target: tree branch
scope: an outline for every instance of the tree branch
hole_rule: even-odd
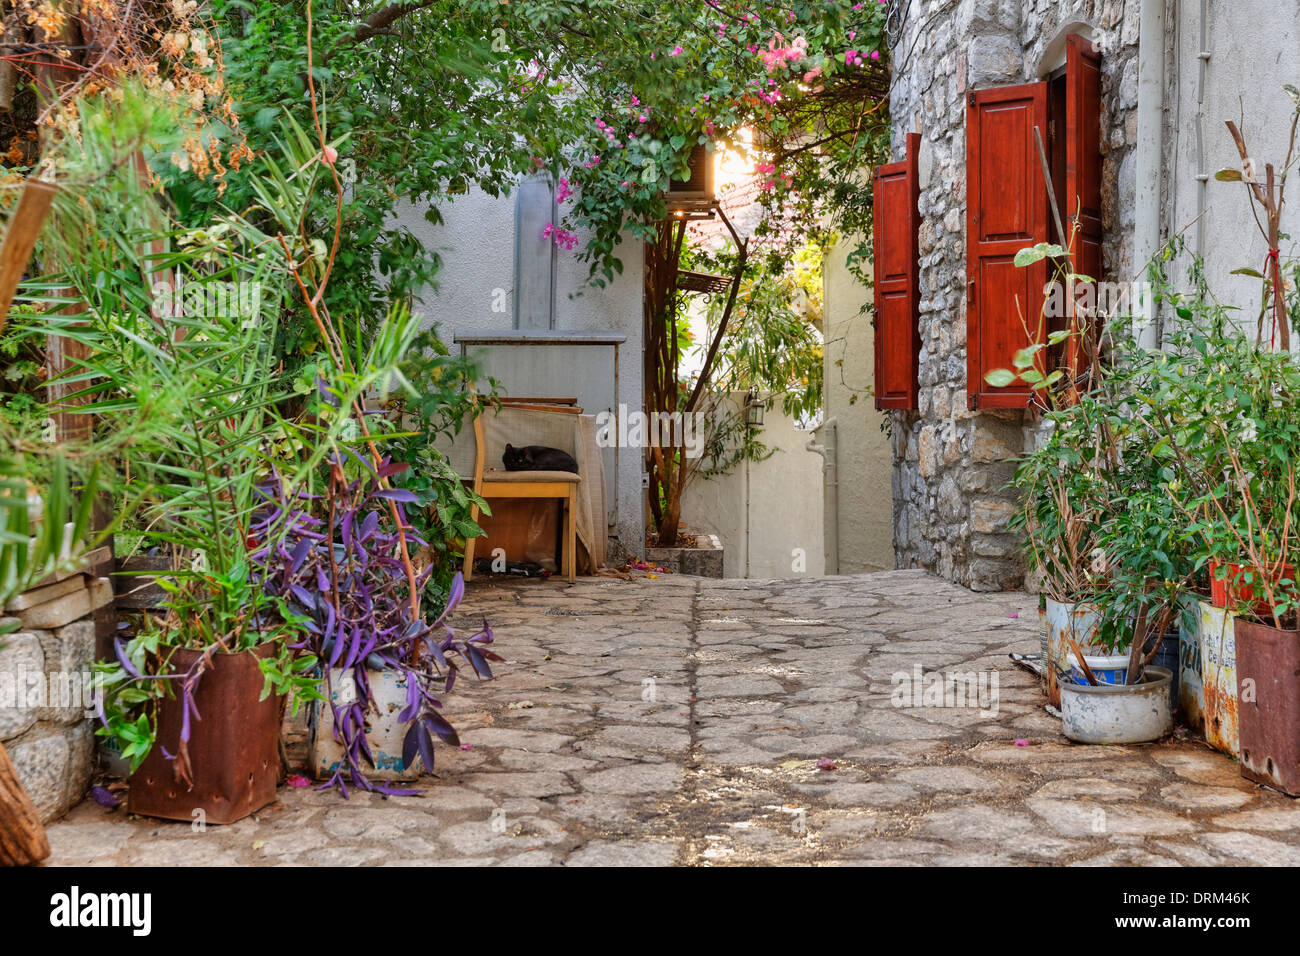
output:
[[[353,36],[354,42],[363,42],[377,35],[392,35],[391,26],[402,17],[434,5],[437,0],[404,0],[404,2],[391,3],[381,8],[359,23],[354,30]]]

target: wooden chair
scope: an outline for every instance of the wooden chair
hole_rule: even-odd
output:
[[[576,473],[553,471],[512,471],[485,468],[488,444],[480,408],[473,418],[474,445],[473,488],[476,493],[486,500],[514,498],[519,499],[559,499],[563,504],[562,572],[570,582],[576,581],[577,556],[576,547],[576,527],[577,489],[583,478]],[[466,581],[472,580],[477,538],[469,538],[465,546],[463,576]],[[542,414],[579,414],[580,408],[534,408]],[[475,504],[471,512],[471,519],[477,522],[481,510]],[[518,435],[518,444],[531,444],[526,435]],[[529,409],[516,409],[523,413]],[[563,448],[572,453],[575,449]]]

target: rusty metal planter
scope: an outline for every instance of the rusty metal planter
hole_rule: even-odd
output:
[[[197,684],[194,698],[201,718],[192,722],[189,749],[193,780],[190,786],[179,780],[175,766],[162,752],[164,745],[171,752],[179,741],[182,713],[180,699],[162,699],[158,706],[158,734],[156,744],[131,778],[128,804],[131,813],[167,819],[191,821],[199,819],[216,824],[232,823],[275,801],[280,767],[278,745],[284,698],[275,695],[259,700],[265,682],[257,662],[277,650],[271,643],[240,654],[213,654],[212,663]],[[201,654],[181,648],[172,658],[178,670],[189,669]]]
[[[1204,729],[1206,741],[1215,748],[1234,757],[1239,756],[1238,706],[1237,695],[1237,657],[1234,626],[1235,615],[1206,601],[1200,601],[1198,614],[1204,703]]]
[[[1205,722],[1205,696],[1202,673],[1202,653],[1199,623],[1199,610],[1193,605],[1192,612],[1196,615],[1190,628],[1184,620],[1179,622],[1179,665],[1178,708],[1188,726],[1204,734]]]
[[[1055,708],[1060,706],[1060,688],[1057,678],[1058,671],[1068,673],[1073,655],[1068,639],[1072,639],[1085,654],[1092,652],[1107,653],[1106,649],[1096,644],[1101,622],[1101,614],[1095,606],[1087,603],[1061,603],[1049,598],[1046,602],[1047,644],[1047,686],[1049,701]]]
[[[1241,776],[1294,796],[1300,796],[1300,630],[1280,630],[1268,625],[1238,618],[1235,623],[1239,703]]]

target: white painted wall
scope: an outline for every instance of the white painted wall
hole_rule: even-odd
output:
[[[1232,3],[1178,3],[1169,19],[1173,34],[1167,52],[1166,73],[1173,81],[1167,92],[1165,149],[1166,235],[1183,231],[1192,252],[1200,239],[1209,286],[1221,302],[1241,307],[1240,318],[1253,327],[1259,304],[1259,281],[1229,274],[1241,266],[1261,270],[1266,246],[1254,223],[1243,184],[1215,182],[1213,173],[1223,168],[1240,168],[1240,159],[1224,120],[1234,120],[1241,128],[1261,178],[1267,161],[1280,168],[1285,158],[1293,104],[1281,87],[1285,82],[1300,86],[1300,0],[1238,0]],[[1290,194],[1282,225],[1282,232],[1300,237],[1300,195]],[[1202,7],[1208,9],[1206,39],[1208,53],[1203,94],[1199,89]],[[1195,177],[1202,172],[1211,176],[1205,188],[1205,212],[1200,229],[1196,224],[1199,185]],[[1201,124],[1204,155],[1199,169],[1197,162],[1197,117]],[[1300,251],[1295,238],[1283,241],[1283,256]],[[1187,260],[1178,264],[1177,277],[1183,283]]]
[[[874,379],[874,336],[871,321],[871,291],[850,273],[844,259],[857,243],[841,240],[829,251],[824,267],[824,333],[825,421],[835,419],[838,504],[838,573],[857,573],[893,569],[895,565],[892,535],[892,459],[889,436],[881,427],[888,419],[885,413],[875,411],[873,397],[869,392]],[[826,522],[834,520],[829,491],[826,500]],[[827,554],[827,567],[836,568],[835,556]]]
[[[513,196],[492,197],[477,189],[442,204],[443,224],[434,226],[424,218],[425,207],[407,203],[399,207],[396,219],[443,258],[436,288],[422,290],[415,308],[423,314],[425,328],[436,323],[444,340],[451,344],[455,336],[507,331],[514,328],[513,302],[515,205]],[[556,329],[622,332],[628,339],[619,351],[618,401],[634,411],[643,408],[642,369],[642,246],[630,237],[619,247],[625,271],[603,290],[587,283],[587,265],[576,257],[588,237],[580,234],[576,250],[557,249],[556,286]],[[611,560],[623,549],[640,555],[644,549],[642,467],[639,455],[623,452],[619,457],[616,486],[617,520],[611,545]],[[571,372],[557,376],[548,395],[578,395]],[[507,394],[511,383],[504,382]]]
[[[762,462],[742,462],[730,474],[705,480],[697,479],[687,486],[683,501],[683,523],[688,530],[716,534],[724,546],[724,572],[727,577],[786,578],[823,575],[825,567],[823,556],[823,494],[820,456],[805,449],[812,433],[800,429],[777,408],[767,408],[760,440],[776,453]],[[803,550],[802,571],[795,570],[795,548]],[[742,398],[736,395],[733,400],[737,405]]]

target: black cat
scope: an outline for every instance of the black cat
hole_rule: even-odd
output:
[[[573,456],[559,449],[550,447],[533,445],[518,448],[507,443],[503,455],[503,462],[507,471],[556,471],[578,473],[578,465]]]

